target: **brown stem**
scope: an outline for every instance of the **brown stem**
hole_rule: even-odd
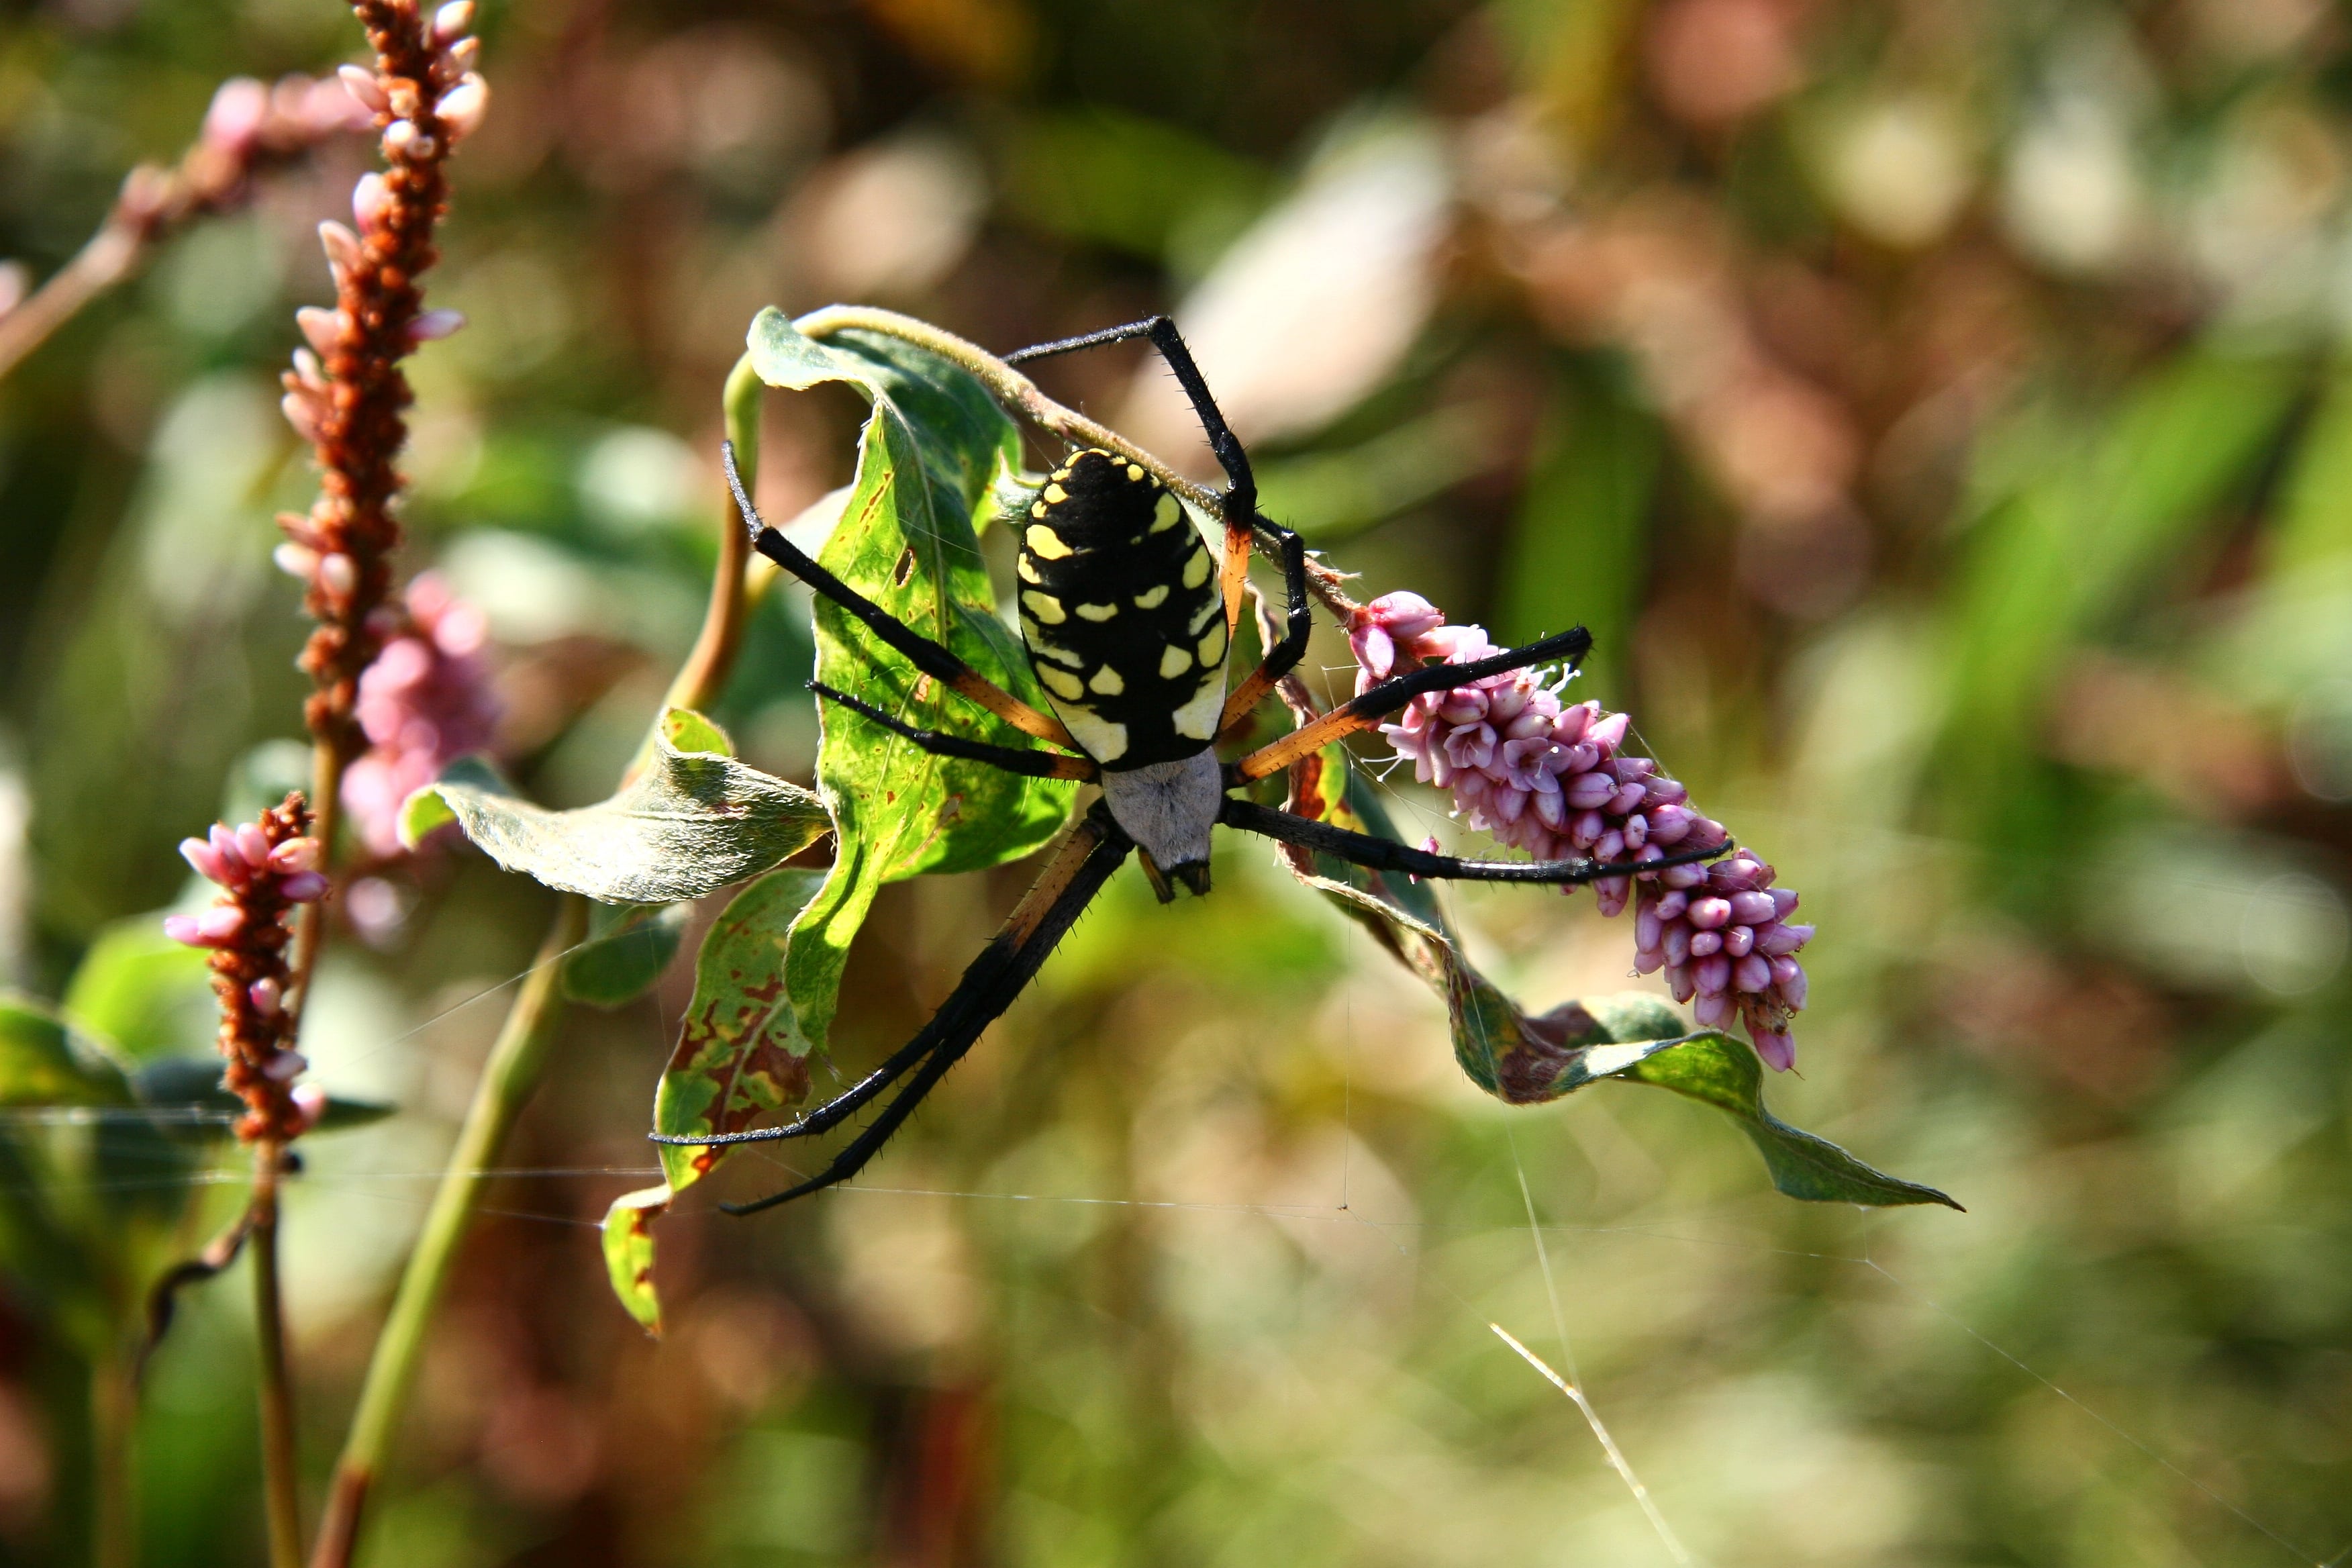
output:
[[[0,379],[5,376],[68,320],[132,271],[150,247],[149,234],[140,226],[125,223],[119,215],[111,216],[69,261],[14,309],[0,317]]]
[[[256,1143],[249,1242],[256,1294],[263,1468],[270,1568],[301,1568],[301,1546],[295,1420],[278,1261],[278,1196],[285,1155],[282,1143],[266,1138]]]
[[[133,1463],[137,1398],[135,1378],[129,1360],[117,1345],[92,1366],[90,1389],[95,1510],[91,1558],[96,1568],[132,1568],[137,1560],[138,1531]]]

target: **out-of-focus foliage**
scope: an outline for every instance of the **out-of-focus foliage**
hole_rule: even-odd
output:
[[[1197,4],[878,0],[845,6],[487,5],[490,121],[465,150],[433,298],[472,323],[416,360],[411,552],[489,613],[519,783],[560,807],[606,797],[696,628],[719,519],[719,389],[756,310],[850,300],[904,307],[1001,349],[1173,308],[1262,468],[1270,506],[1378,591],[1406,586],[1513,639],[1582,619],[1600,638],[1587,680],[1806,902],[1813,997],[1775,1109],[1969,1205],[1854,1217],[1762,1193],[1745,1142],[1674,1097],[1609,1091],[1507,1110],[1460,1081],[1441,1007],[1370,939],[1248,847],[1226,846],[1212,898],[1163,910],[1126,877],[861,1188],[740,1224],[684,1201],[662,1224],[662,1342],[614,1310],[590,1225],[656,1170],[639,1135],[694,982],[683,964],[613,1012],[573,1009],[438,1330],[372,1555],[387,1563],[1669,1560],[1572,1408],[1486,1331],[1496,1321],[1581,1384],[1695,1554],[1756,1564],[2322,1562],[2352,1539],[2352,1159],[2344,1017],[2352,759],[2352,385],[2339,355],[2352,262],[2352,28],[2315,0]],[[311,488],[270,379],[326,281],[311,229],[345,203],[356,162],[282,178],[248,215],[194,230],[0,384],[0,975],[144,1061],[209,1049],[201,980],[121,935],[179,889],[173,841],[279,780],[300,694],[294,588],[269,570],[270,515]],[[479,1058],[545,918],[532,889],[447,846],[354,888],[304,1045],[329,1087],[402,1113],[310,1148],[289,1219],[289,1292],[318,1470]],[[56,0],[0,20],[0,249],[47,273],[93,227],[127,164],[183,145],[220,77],[329,67],[358,46],[345,13],[304,0]],[[251,1562],[258,1534],[242,1292],[194,1292],[145,1385],[140,1463],[149,1563]],[[81,1242],[0,1292],[0,1558],[76,1562],[87,1541],[89,1336],[61,1295]],[[883,889],[847,962],[832,1044],[847,1072],[907,1037],[1017,893],[1024,867]],[[1577,901],[1510,889],[1444,895],[1481,970],[1531,1000],[1625,990],[1631,933]],[[806,782],[816,758],[806,596],[769,594],[717,719],[752,769]],[[78,1129],[6,1121],[8,1237],[54,1196],[155,1212],[199,1240],[234,1197],[174,1142],[139,1187],[70,1182]],[[822,388],[768,395],[760,500],[781,526],[850,482],[861,400]],[[1212,473],[1158,365],[1112,350],[1040,366],[1049,390]],[[1383,800],[1409,836],[1451,830],[1402,783]],[[751,1155],[710,1187],[764,1191],[788,1173]]]

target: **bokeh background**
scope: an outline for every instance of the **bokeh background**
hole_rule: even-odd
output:
[[[743,1223],[694,1203],[661,1226],[668,1336],[650,1342],[608,1298],[593,1223],[650,1169],[640,1133],[688,976],[615,1013],[573,1009],[442,1315],[366,1560],[376,1564],[1644,1563],[1674,1561],[1573,1407],[1488,1331],[1498,1321],[1583,1385],[1693,1557],[1740,1564],[2291,1564],[2352,1547],[2352,1068],[2344,1020],[2352,725],[2352,26],[2324,0],[487,0],[488,127],[464,148],[432,298],[472,324],[417,359],[409,571],[433,565],[490,617],[510,765],[543,801],[601,796],[694,633],[719,519],[719,388],[757,308],[857,300],[909,309],[1000,350],[1172,308],[1261,468],[1268,507],[1376,592],[1408,586],[1511,639],[1583,620],[1600,639],[1583,689],[1632,710],[1652,752],[1801,890],[1822,931],[1783,1114],[1969,1206],[1873,1214],[1782,1200],[1736,1130],[1696,1106],[1628,1085],[1509,1111],[1459,1078],[1433,999],[1255,847],[1232,847],[1211,899],[1162,910],[1125,877],[930,1110],[856,1188]],[[274,405],[295,306],[328,296],[313,226],[341,209],[364,149],[344,145],[269,182],[250,211],[194,227],[0,386],[0,980],[55,998],[93,943],[135,942],[182,885],[173,842],[288,770],[303,627],[269,520],[313,482]],[[384,868],[338,939],[307,1044],[329,1085],[401,1113],[310,1144],[287,1241],[309,1471],[325,1474],[378,1317],[546,897],[461,849]],[[0,16],[0,252],[45,275],[92,230],[132,162],[176,154],[223,76],[330,69],[359,39],[329,0],[46,0]],[[147,1564],[249,1563],[260,1539],[245,1290],[197,1290],[148,1375],[138,1458]],[[0,1562],[79,1562],[91,1503],[88,1371],[44,1255],[9,1240],[0,1296]],[[1021,868],[891,889],[856,952],[835,1042],[853,1066],[905,1037],[1016,894]],[[1578,900],[1507,890],[1454,900],[1482,958],[1532,1005],[1629,986],[1630,931]],[[813,760],[804,599],[772,595],[720,715],[759,766],[804,778]],[[858,407],[829,392],[769,400],[761,501],[789,517],[846,479]],[[1157,367],[1121,349],[1041,367],[1052,391],[1204,471],[1197,434]],[[173,1166],[144,1194],[193,1241],[236,1205],[227,1156],[218,1180]],[[142,1050],[204,1049],[201,982],[164,966]],[[1395,776],[1391,809],[1444,833],[1435,798]],[[19,1242],[43,1203],[23,1177],[0,1200]],[[709,1186],[749,1195],[778,1173],[746,1156]]]

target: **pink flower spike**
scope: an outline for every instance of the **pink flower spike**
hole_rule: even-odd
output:
[[[1774,1071],[1786,1072],[1793,1068],[1795,1051],[1792,1036],[1786,1032],[1768,1031],[1754,1035],[1756,1049],[1760,1059]]]
[[[206,839],[192,837],[184,839],[178,847],[182,855],[200,876],[225,887],[232,885],[230,872],[219,851]]]
[[[1605,751],[1612,750],[1622,742],[1630,726],[1630,717],[1622,713],[1613,713],[1599,720],[1588,731],[1586,738]]]
[[[329,886],[328,879],[322,873],[313,870],[292,873],[283,878],[279,885],[279,892],[288,901],[299,903],[314,902],[325,895]]]
[[[412,342],[419,343],[449,338],[465,326],[467,320],[462,312],[449,309],[437,309],[421,312],[410,324],[409,334]]]
[[[1761,993],[1771,984],[1771,971],[1769,960],[1760,954],[1751,952],[1737,961],[1732,969],[1733,983],[1739,991],[1748,993]]]
[[[242,931],[245,921],[245,911],[234,904],[210,907],[194,917],[194,928],[205,945],[216,945],[232,940]]]
[[[234,831],[233,837],[237,854],[248,868],[257,870],[267,867],[270,852],[268,840],[258,825],[248,822],[238,826]]]
[[[212,945],[203,934],[196,916],[186,914],[166,915],[162,922],[164,933],[168,939],[192,947],[203,947]]]
[[[373,72],[355,65],[346,64],[338,68],[338,78],[352,100],[372,114],[382,114],[388,111],[389,102]]]

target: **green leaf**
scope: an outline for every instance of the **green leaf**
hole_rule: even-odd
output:
[[[1760,1064],[1751,1049],[1716,1031],[1691,1032],[1665,1000],[1645,992],[1566,1002],[1540,1015],[1529,1015],[1471,965],[1428,886],[1303,851],[1286,849],[1294,874],[1331,899],[1445,998],[1457,1063],[1480,1089],[1511,1104],[1549,1103],[1606,1077],[1653,1084],[1705,1102],[1732,1116],[1761,1151],[1776,1188],[1795,1198],[1879,1205],[1937,1203],[1960,1207],[1944,1193],[1878,1173],[1835,1145],[1781,1122],[1763,1107]],[[1392,840],[1399,837],[1370,791],[1347,767],[1343,749],[1333,745],[1296,773],[1291,809]]]
[[[1732,1115],[1759,1149],[1779,1191],[1795,1198],[1874,1205],[1937,1204],[1958,1210],[1963,1206],[1939,1190],[1885,1174],[1860,1162],[1839,1146],[1782,1122],[1766,1109],[1761,1096],[1762,1065],[1750,1048],[1718,1032],[1708,1031],[1678,1042],[1651,1042],[1623,1067],[1611,1065],[1608,1049],[1591,1052],[1593,1076],[1614,1076],[1663,1087]]]
[[[0,992],[0,1106],[97,1107],[127,1105],[132,1099],[128,1078],[105,1044],[73,1028],[55,1009],[32,998]]]
[[[164,936],[159,912],[126,918],[102,929],[68,982],[59,1007],[64,1014],[113,1042],[132,1059],[202,1050],[213,1037],[217,1021],[217,1003],[212,989],[206,952]]]
[[[651,1228],[652,1220],[666,1211],[671,1200],[671,1188],[666,1184],[621,1195],[610,1206],[601,1226],[603,1248],[613,1290],[624,1307],[653,1337],[659,1337],[662,1328],[659,1300],[653,1281],[655,1243]]]
[[[401,826],[404,841],[413,845],[445,821],[456,820],[467,837],[504,868],[530,876],[545,885],[612,903],[662,903],[692,899],[759,872],[814,842],[831,826],[821,801],[808,790],[766,775],[718,752],[683,750],[670,739],[673,729],[695,741],[719,733],[706,720],[675,711],[666,716],[649,765],[604,803],[575,810],[556,812],[523,801],[487,762],[461,758],[404,805]]]
[[[205,1138],[225,1134],[230,1121],[244,1110],[243,1102],[222,1085],[222,1063],[218,1058],[180,1057],[160,1059],[145,1065],[132,1077],[132,1090],[140,1105],[152,1109],[184,1113],[182,1120],[164,1119],[161,1125],[173,1133]],[[347,1130],[378,1121],[394,1113],[396,1108],[381,1102],[356,1100],[331,1095],[312,1134]],[[215,1120],[197,1121],[184,1115],[200,1111]]]
[[[645,994],[659,979],[680,945],[692,908],[688,902],[662,905],[592,904],[587,942],[564,958],[561,978],[566,998],[606,1009],[619,1007]]]

